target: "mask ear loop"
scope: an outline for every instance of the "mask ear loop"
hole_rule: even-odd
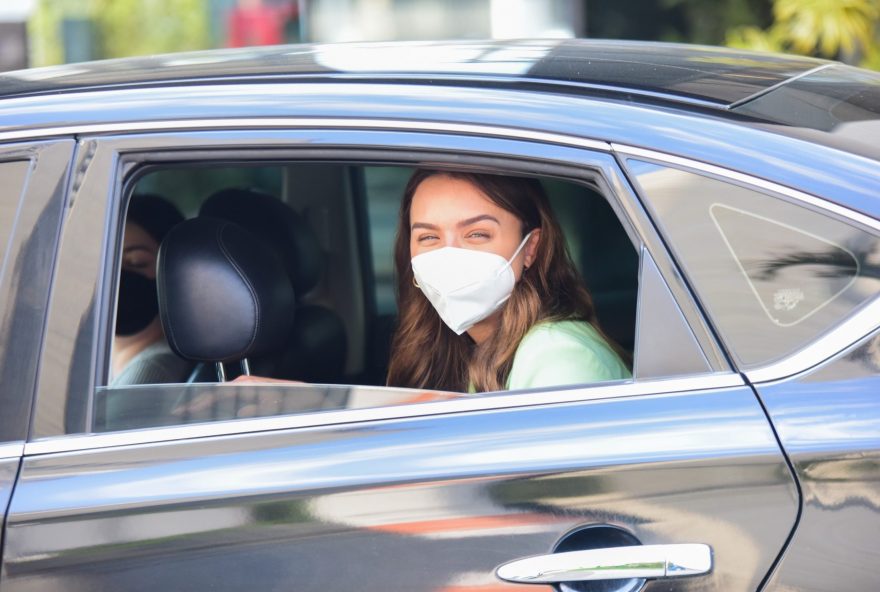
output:
[[[526,243],[532,234],[534,230],[528,232],[512,256],[507,261],[508,266],[512,265],[512,261],[517,257],[524,247]],[[524,264],[524,269],[528,269],[528,266]]]
[[[421,289],[421,287],[417,282],[415,275],[413,275],[412,280],[413,285],[414,285],[416,288]]]

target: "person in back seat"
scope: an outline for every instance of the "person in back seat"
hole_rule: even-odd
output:
[[[590,295],[567,252],[562,232],[538,180],[487,174],[420,170],[409,180],[401,207],[395,253],[398,284],[399,323],[393,342],[387,382],[389,386],[480,392],[588,383],[631,378],[624,351],[600,330]]]
[[[185,382],[192,368],[192,364],[174,354],[167,344],[158,315],[158,299],[156,283],[156,265],[159,246],[166,233],[184,219],[176,207],[162,197],[150,194],[132,196],[125,225],[115,332],[112,354],[111,386]]]

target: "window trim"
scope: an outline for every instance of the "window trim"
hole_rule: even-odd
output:
[[[24,452],[25,445],[25,441],[13,441],[11,442],[7,442],[0,444],[0,460],[16,459],[21,457]]]
[[[743,173],[714,165],[657,151],[619,144],[611,143],[612,150],[621,155],[656,161],[682,168],[689,169],[742,184],[748,187],[754,187],[782,195],[802,204],[828,212],[870,228],[876,232],[880,232],[880,221],[857,211],[795,189]]]
[[[563,145],[609,152],[612,146],[606,142],[557,133],[497,126],[420,120],[416,121],[372,118],[349,118],[285,117],[263,118],[249,118],[186,119],[162,121],[135,121],[123,123],[91,124],[52,127],[4,132],[0,132],[0,142],[24,139],[116,133],[182,131],[206,130],[205,131],[294,129],[311,128],[315,129],[372,130],[431,132],[450,134],[475,135],[486,138],[495,137]]]
[[[146,428],[96,434],[74,434],[31,441],[24,445],[24,455],[29,456],[206,438],[377,421],[408,419],[430,416],[506,410],[519,408],[600,401],[639,396],[674,395],[697,391],[717,390],[742,387],[746,384],[738,373],[724,372],[683,378],[600,383],[586,387],[576,385],[537,390],[506,391],[502,394],[463,395],[460,399],[346,410],[315,412],[245,419],[209,421],[178,426]],[[392,387],[365,387],[371,390],[388,388],[395,391],[406,390]],[[269,385],[254,385],[267,390],[280,387]],[[295,385],[281,387],[287,389],[303,388]],[[179,389],[181,385],[168,385],[168,388]]]

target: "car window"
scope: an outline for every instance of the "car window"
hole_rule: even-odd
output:
[[[12,161],[10,162],[0,162],[0,185],[3,189],[0,195],[0,278],[2,276],[8,244],[16,218],[16,213],[22,194],[27,176],[29,161]]]
[[[411,167],[329,163],[291,163],[258,166],[238,163],[215,166],[180,165],[148,171],[132,187],[120,249],[111,369],[105,385],[98,387],[91,421],[95,432],[326,410],[381,406],[457,397],[461,394],[384,389],[392,336],[396,327],[395,278],[392,253],[402,192],[413,171]],[[162,336],[155,303],[142,316],[130,312],[147,301],[163,298],[154,273],[163,234],[183,220],[220,217],[248,228],[285,261],[293,258],[291,276],[296,301],[293,324],[305,319],[312,323],[305,336],[296,337],[277,352],[247,360],[251,374],[307,383],[296,387],[270,387],[238,384],[217,389],[217,365],[208,360],[184,359],[166,336],[133,353],[126,352],[128,335],[152,324]],[[561,225],[570,255],[591,291],[602,331],[619,346],[626,363],[633,364],[636,336],[636,309],[639,298],[639,253],[607,199],[596,185],[544,177],[540,182]],[[154,272],[135,277],[143,268],[128,250],[141,229],[152,235],[145,263]],[[276,221],[290,216],[297,221],[294,242],[277,239]],[[653,369],[638,378],[676,374],[676,370],[642,364]],[[236,361],[222,365],[227,380],[244,370]],[[710,371],[704,363],[681,366],[695,372]],[[157,215],[168,203],[177,214]],[[230,324],[235,319],[221,318],[215,323]],[[307,252],[305,261],[290,251]]]
[[[874,233],[837,218],[760,191],[696,173],[632,159],[628,162],[648,203],[705,308],[743,368],[752,368],[784,358],[816,339],[880,293],[880,241]]]
[[[397,225],[400,200],[413,169],[405,167],[393,167],[363,166],[367,209],[369,221],[369,231],[375,286],[375,297],[377,312],[382,315],[392,315],[396,313],[394,278],[393,247]]]

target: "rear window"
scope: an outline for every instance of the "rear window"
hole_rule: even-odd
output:
[[[750,368],[776,361],[809,344],[880,293],[880,241],[873,233],[828,215],[755,190],[699,174],[635,160],[628,161],[653,213],[697,294],[741,366]]]

